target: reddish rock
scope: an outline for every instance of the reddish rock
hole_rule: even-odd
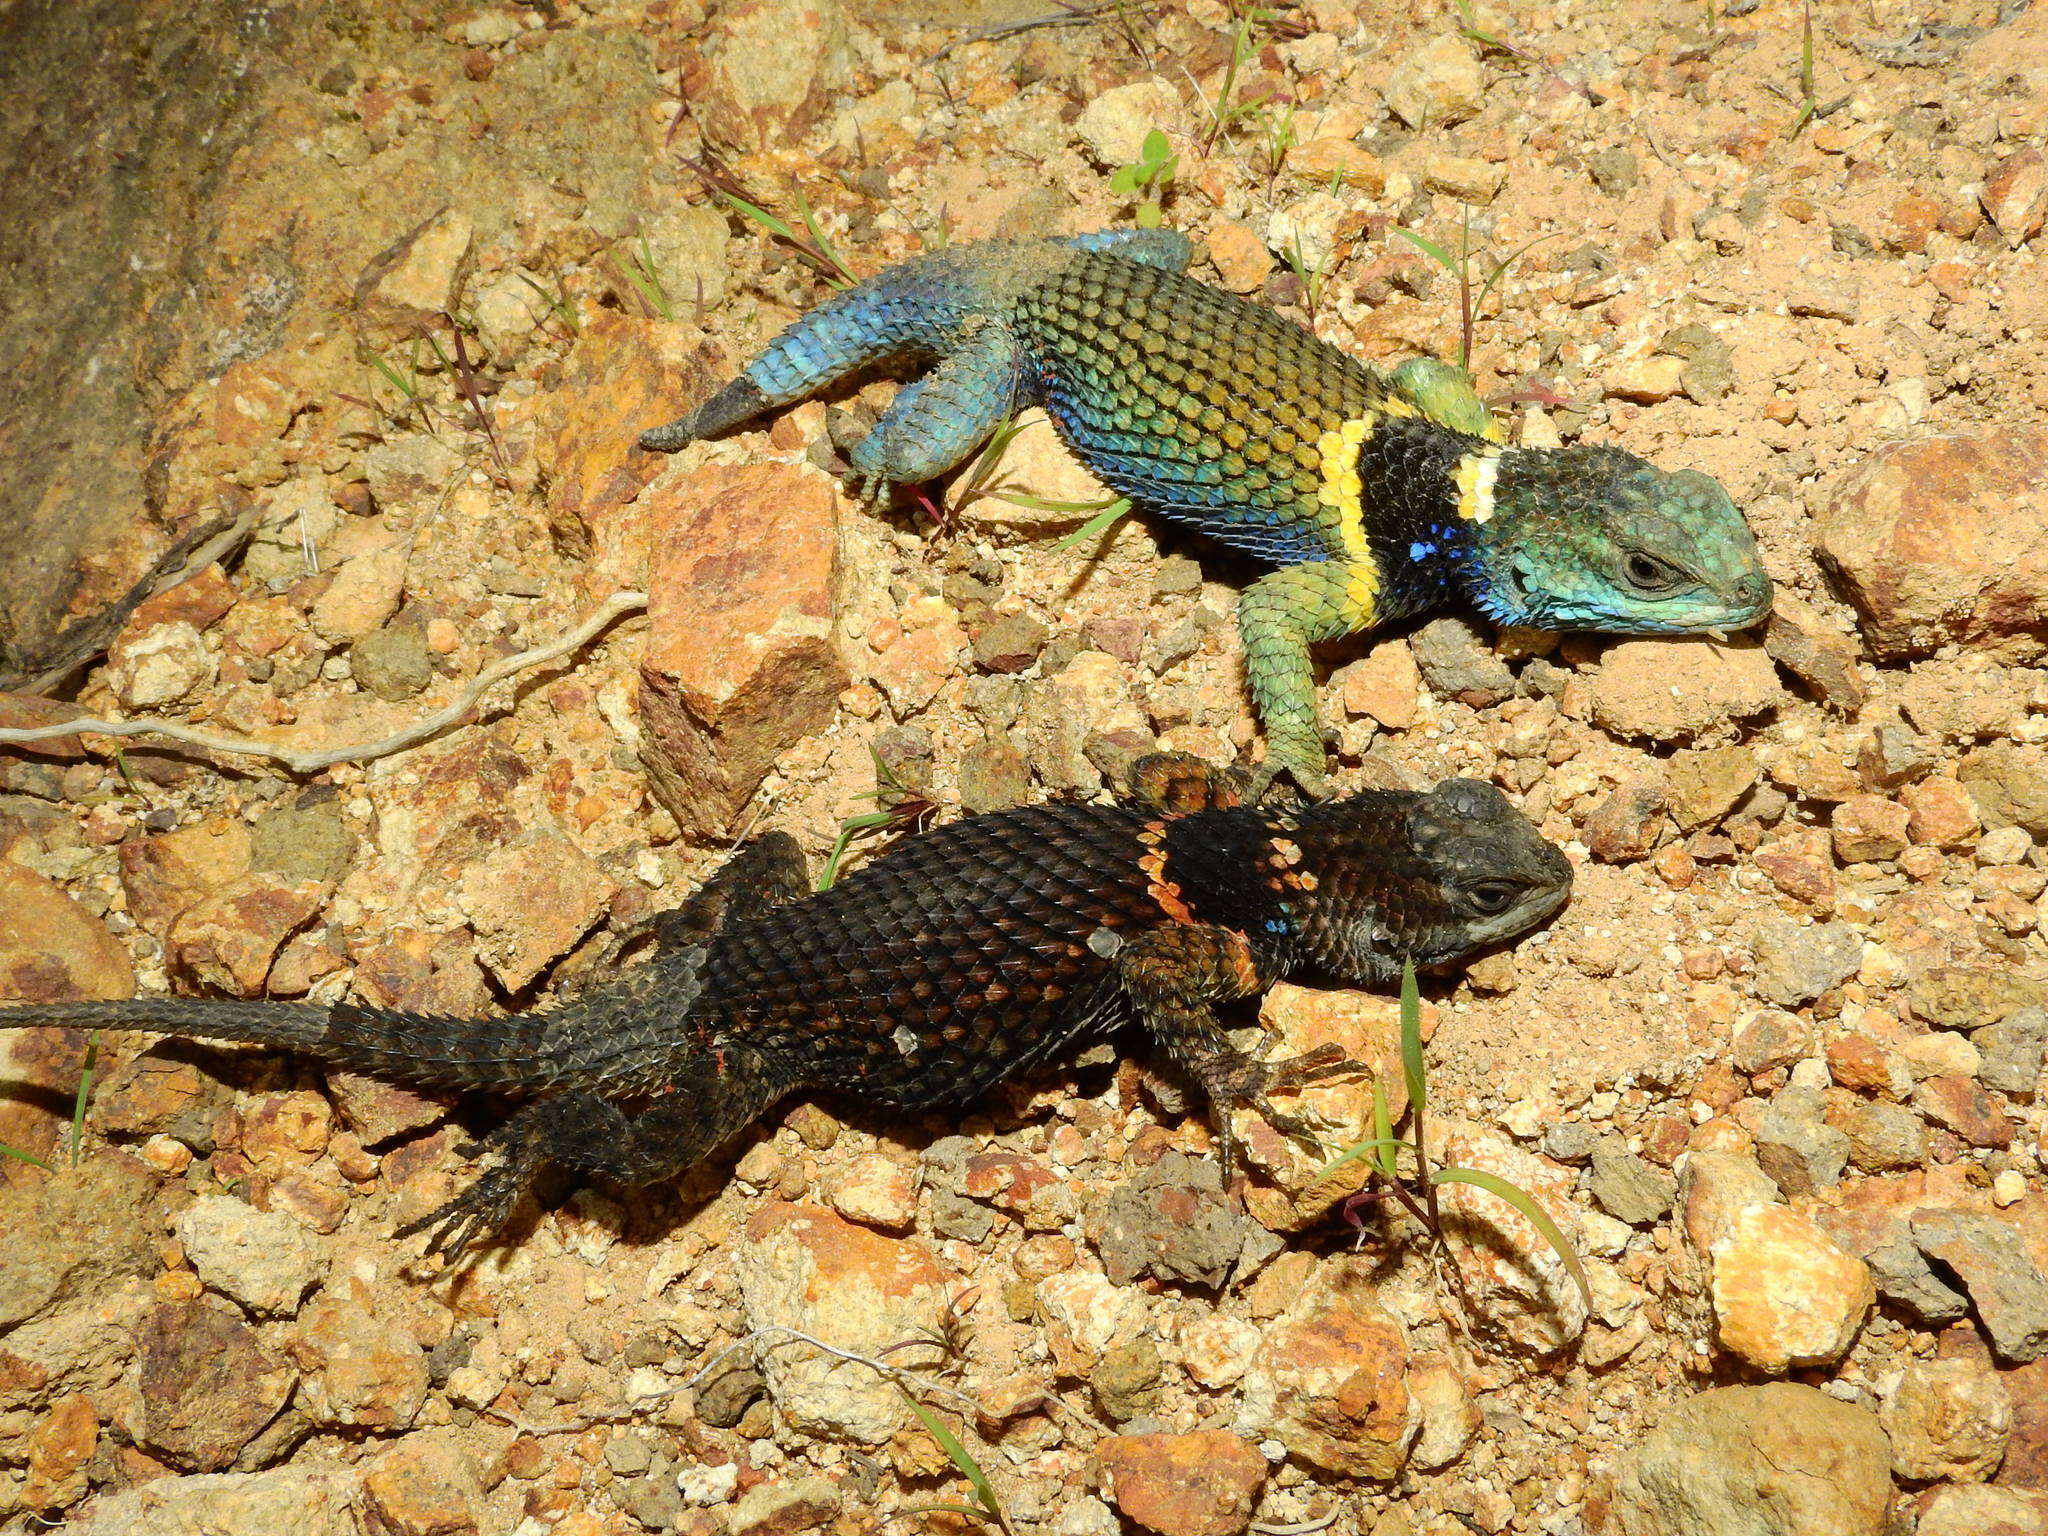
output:
[[[676,418],[716,388],[726,368],[695,326],[655,324],[601,309],[585,319],[557,386],[546,392],[536,414],[535,457],[547,477],[548,514],[554,535],[574,554],[592,563],[582,579],[593,600],[617,589],[642,587],[648,578],[650,508],[635,503],[641,492],[672,461],[633,446],[639,432]]]
[[[165,955],[168,970],[193,987],[247,998],[261,995],[273,959],[286,938],[312,921],[321,909],[329,889],[315,879],[287,880],[268,874],[251,874],[234,881],[185,908],[172,921],[166,934]]]
[[[1947,642],[1994,648],[2020,659],[2038,655],[2048,628],[2048,426],[2005,426],[1971,434],[1883,446],[1847,474],[1819,516],[1817,554],[1859,613],[1864,639],[1880,658],[1926,655]]]
[[[1827,834],[1818,828],[1797,827],[1779,835],[1752,855],[1752,861],[1782,893],[1811,908],[1826,909],[1832,906],[1835,888],[1832,852]]]
[[[650,588],[649,636],[640,679],[643,756],[657,794],[682,827],[698,836],[722,836],[783,751],[828,721],[847,678],[835,641],[832,611],[838,583],[835,497],[829,478],[809,467],[763,463],[736,468],[713,467],[665,481],[649,494],[659,499],[657,557]]]
[[[2004,1460],[1996,1477],[2002,1485],[2048,1494],[2048,1357],[2000,1373],[2012,1406],[2012,1425]]]
[[[90,1398],[83,1394],[72,1394],[58,1399],[29,1435],[27,1442],[27,1477],[19,1493],[21,1505],[45,1515],[61,1510],[80,1499],[88,1488],[85,1468],[98,1442],[98,1419]]]
[[[0,1330],[6,1330],[68,1301],[111,1293],[129,1279],[154,1273],[161,1265],[155,1246],[163,1227],[153,1210],[154,1184],[141,1166],[123,1155],[97,1157],[55,1179],[39,1174],[36,1181],[0,1186],[0,1231],[11,1239],[0,1243]]]
[[[1931,1490],[1914,1526],[1915,1536],[2048,1536],[2048,1497],[1981,1485],[1962,1485]]]
[[[106,928],[55,884],[11,862],[0,860],[0,912],[6,912],[6,923],[0,929],[0,1000],[39,1003],[128,998],[134,994],[134,978],[127,952]]]
[[[1367,655],[1339,669],[1331,678],[1331,688],[1342,700],[1346,712],[1352,716],[1369,716],[1390,729],[1405,730],[1413,724],[1418,714],[1421,676],[1413,651],[1406,640],[1388,640],[1375,645]]]
[[[1958,778],[1968,791],[1985,825],[1995,829],[2018,825],[2034,837],[2048,837],[2048,750],[2040,745],[1998,740],[1965,755],[1958,769]]]
[[[138,1400],[130,1430],[136,1443],[156,1456],[190,1471],[217,1472],[230,1466],[243,1447],[268,1425],[292,1394],[295,1376],[289,1365],[270,1352],[231,1306],[198,1300],[168,1302],[153,1309],[140,1331]]]
[[[1610,647],[1591,680],[1591,705],[1594,722],[1614,735],[1663,741],[1689,739],[1766,711],[1785,700],[1772,661],[1761,645],[1698,639],[1625,640]]]
[[[1364,1259],[1333,1260],[1266,1336],[1244,1381],[1241,1421],[1260,1435],[1280,1439],[1292,1457],[1339,1476],[1389,1480],[1400,1474],[1421,1427],[1421,1407],[1407,1389],[1408,1347],[1400,1323],[1373,1300],[1373,1265]]]
[[[1913,844],[1926,847],[1953,848],[1973,843],[1982,827],[1969,791],[1955,778],[1939,774],[1909,785],[1899,792],[1907,808],[1909,835]]]
[[[2011,1144],[2017,1132],[2014,1123],[2005,1113],[1998,1100],[1972,1078],[1960,1076],[1934,1076],[1920,1083],[1913,1092],[1913,1104],[1930,1122],[1955,1133],[1971,1146],[2000,1149]]]
[[[179,912],[250,873],[253,843],[248,827],[239,821],[218,817],[171,832],[129,839],[118,850],[121,877],[130,913],[143,927],[161,938]]]
[[[1046,1163],[1017,1153],[996,1151],[972,1156],[966,1161],[963,1192],[971,1198],[982,1200],[1014,1216],[1029,1231],[1056,1231],[1074,1219],[1078,1206],[1075,1191]]]
[[[507,991],[520,992],[603,918],[619,887],[574,841],[544,830],[524,841],[495,850],[462,872],[460,898],[477,934],[476,953]]]
[[[1892,1445],[1894,1471],[1903,1479],[1917,1483],[1944,1479],[1962,1482],[1981,1482],[1988,1478],[2005,1456],[2012,1427],[2012,1402],[2008,1390],[1987,1359],[1960,1358],[1909,1361],[1894,1391],[1881,1407],[1880,1417]]]
[[[1097,1443],[1094,1451],[1108,1480],[1111,1499],[1126,1517],[1161,1536],[1235,1536],[1246,1529],[1268,1470],[1264,1456],[1238,1436],[1222,1429],[1189,1433],[1108,1436]]]
[[[1619,785],[1589,814],[1583,829],[1586,846],[1596,859],[1611,863],[1633,862],[1650,853],[1667,825],[1665,815],[1668,793],[1660,774],[1642,774]]]
[[[2041,232],[2048,217],[2048,160],[2038,148],[2025,147],[2003,160],[1985,181],[1978,196],[1983,208],[2010,247],[2016,249]]]
[[[1874,795],[1855,795],[1837,805],[1830,822],[1835,857],[1843,863],[1884,861],[1896,858],[1908,846],[1910,813],[1904,804]]]

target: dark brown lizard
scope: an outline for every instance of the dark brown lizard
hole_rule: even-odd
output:
[[[774,832],[746,844],[685,905],[655,920],[655,956],[545,1012],[462,1020],[360,1006],[165,998],[0,1009],[0,1026],[141,1027],[208,1039],[262,1042],[415,1084],[508,1090],[536,1096],[466,1153],[496,1155],[474,1184],[405,1231],[435,1228],[430,1248],[454,1251],[496,1228],[544,1160],[640,1185],[677,1175],[793,1091],[826,1089],[906,1111],[967,1103],[1081,1038],[1135,1020],[1221,1109],[1248,1105],[1286,1132],[1301,1129],[1267,1095],[1356,1069],[1335,1046],[1267,1062],[1234,1047],[1214,1011],[1299,973],[1351,984],[1387,983],[1404,965],[1449,961],[1526,931],[1558,910],[1570,892],[1571,866],[1488,784],[1455,778],[1426,793],[1374,789],[1295,809],[1245,804],[1243,775],[1173,753],[1142,760],[1123,804],[1038,804],[967,818],[901,841],[831,889],[814,894],[797,843]]]

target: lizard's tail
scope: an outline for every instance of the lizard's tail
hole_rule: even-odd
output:
[[[630,1006],[635,987],[595,988],[583,997],[543,1013],[481,1018],[457,1018],[339,1003],[332,1006],[167,997],[0,1008],[0,1028],[40,1025],[145,1029],[205,1040],[251,1042],[300,1052],[352,1070],[422,1085],[536,1092],[570,1088],[600,1088],[616,1094],[643,1091],[668,1082],[701,1052],[688,1032],[678,1027],[695,988],[668,981],[657,1006]]]
[[[700,439],[720,435],[763,412],[799,401],[862,367],[901,356],[941,354],[981,301],[969,261],[959,252],[941,251],[906,261],[822,303],[780,333],[741,374],[687,416],[641,435],[640,446],[653,451],[672,452]]]

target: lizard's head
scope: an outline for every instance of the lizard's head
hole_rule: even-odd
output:
[[[1301,836],[1316,880],[1316,919],[1307,935],[1316,963],[1334,975],[1358,982],[1391,980],[1406,960],[1420,965],[1453,960],[1526,932],[1561,908],[1572,889],[1572,866],[1495,788],[1478,780],[1455,778],[1426,793],[1371,791],[1314,806],[1300,815]]]
[[[1476,566],[1471,597],[1496,621],[1546,629],[1638,634],[1679,634],[1744,628],[1760,621],[1769,611],[1772,589],[1751,530],[1725,490],[1711,477],[1693,470],[1666,472],[1616,447],[1584,446],[1552,450],[1502,449],[1490,471],[1476,454],[1459,471],[1468,516],[1480,525],[1473,546]]]

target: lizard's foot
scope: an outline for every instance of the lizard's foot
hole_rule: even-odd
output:
[[[1209,809],[1230,808],[1255,801],[1265,786],[1253,769],[1220,766],[1188,752],[1169,751],[1144,754],[1132,763],[1127,774],[1127,798],[1138,805],[1175,817]]]
[[[539,1149],[514,1119],[481,1141],[466,1143],[457,1149],[460,1155],[471,1159],[494,1151],[501,1159],[481,1174],[468,1188],[432,1211],[400,1228],[395,1235],[404,1238],[432,1228],[425,1252],[456,1256],[503,1226],[540,1160]]]

